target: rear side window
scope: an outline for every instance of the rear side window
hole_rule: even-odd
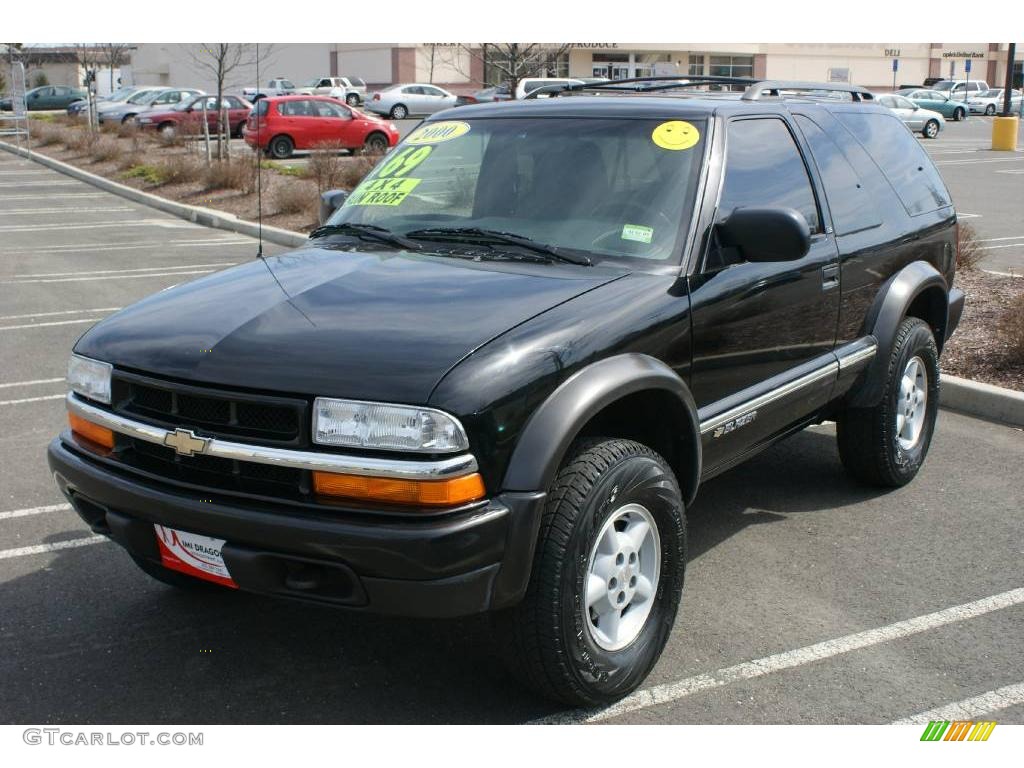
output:
[[[256,103],[254,111],[257,116],[265,116],[268,112],[268,103],[266,99],[259,99]]]
[[[725,179],[719,207],[719,218],[724,219],[737,207],[787,207],[795,209],[804,215],[812,233],[820,231],[820,224],[816,202],[806,167],[792,135],[784,122],[778,118],[735,120],[728,125]]]
[[[825,187],[825,194],[831,211],[835,234],[844,235],[879,226],[882,221],[875,205],[858,175],[832,139],[811,119],[803,115],[796,115],[795,119],[806,140]]]
[[[951,205],[950,196],[937,170],[911,133],[895,116],[878,113],[845,112],[838,112],[836,116],[850,131],[864,147],[891,184],[902,202],[909,215],[913,216],[929,212]]]

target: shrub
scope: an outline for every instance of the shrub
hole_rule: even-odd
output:
[[[162,166],[151,164],[139,163],[131,166],[120,175],[125,179],[138,178],[150,184],[158,185],[164,183],[165,180]]]
[[[305,212],[309,214],[309,218],[311,222],[315,220],[319,207],[318,198],[306,184],[290,182],[277,185],[274,195],[276,211],[281,214],[296,214]]]
[[[90,148],[90,156],[94,162],[108,162],[117,158],[121,155],[121,148],[116,140],[108,136],[102,136],[97,139]]]
[[[117,166],[119,170],[125,171],[130,169],[143,163],[143,158],[142,153],[133,151],[126,153],[122,153],[118,159]]]
[[[1000,319],[998,329],[1003,341],[1007,346],[1008,353],[1012,363],[1024,365],[1024,292],[1010,302],[1009,306]]]
[[[65,146],[70,150],[81,155],[91,154],[92,148],[99,138],[98,134],[88,130],[84,127],[80,127],[66,132],[64,140]]]
[[[108,122],[99,123],[100,133],[108,135],[118,135],[122,123],[118,122]]]
[[[33,82],[33,87],[37,88],[49,85],[50,83],[47,76],[45,72],[41,71],[34,75],[32,82]]]
[[[251,163],[243,161],[214,161],[206,170],[204,176],[204,184],[207,189],[234,189],[248,192],[254,185],[255,170]]]
[[[338,187],[344,172],[344,167],[348,160],[340,155],[343,148],[340,142],[332,141],[319,143],[310,154],[307,165],[306,176],[316,181],[318,190],[321,192]]]
[[[64,143],[64,129],[55,126],[43,125],[38,127],[34,128],[33,134],[35,138],[35,142],[37,146],[49,146]]]
[[[133,121],[119,123],[117,126],[117,136],[120,138],[125,138],[134,139],[138,137],[139,131],[137,124]]]
[[[981,248],[979,239],[973,225],[965,222],[958,222],[957,269],[974,270],[984,254]]]
[[[351,190],[357,186],[363,179],[375,166],[381,155],[360,155],[353,158],[348,159],[344,165],[342,171],[339,181],[340,187]]]
[[[179,184],[195,182],[202,178],[204,171],[203,166],[193,158],[183,155],[173,155],[164,160],[161,165],[164,183],[171,184]]]

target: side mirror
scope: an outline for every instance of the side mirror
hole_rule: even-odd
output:
[[[737,247],[746,261],[756,262],[792,261],[802,258],[810,249],[810,228],[804,216],[793,208],[751,208],[737,208],[726,220],[718,225],[720,237],[724,245]]]
[[[350,193],[345,190],[336,189],[324,192],[320,195],[319,218],[319,222],[322,226],[329,219],[332,214],[344,204]]]

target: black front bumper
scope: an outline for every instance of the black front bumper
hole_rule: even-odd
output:
[[[544,493],[505,493],[470,511],[426,519],[365,519],[334,515],[327,509],[319,517],[243,506],[236,499],[200,498],[175,487],[143,482],[128,473],[115,472],[57,437],[48,448],[48,461],[58,486],[84,521],[95,531],[109,536],[135,556],[160,563],[153,523],[225,540],[222,557],[240,589],[382,613],[424,617],[453,617],[514,605],[526,592],[544,497]]]

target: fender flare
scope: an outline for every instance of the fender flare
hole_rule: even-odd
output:
[[[934,288],[940,288],[944,297],[942,312],[941,327],[937,329],[936,340],[941,349],[948,321],[948,285],[942,274],[930,262],[916,261],[907,265],[884,283],[866,319],[863,331],[864,335],[871,334],[877,339],[877,352],[863,375],[862,381],[849,397],[848,405],[852,407],[872,407],[879,402],[883,394],[888,368],[897,330],[915,299],[925,291]]]
[[[693,457],[685,477],[678,477],[685,504],[689,505],[695,496],[701,473],[701,441],[696,404],[686,383],[665,363],[648,355],[637,353],[626,353],[597,361],[576,372],[565,381],[541,404],[530,418],[518,440],[504,477],[503,488],[508,491],[546,491],[550,486],[572,442],[590,419],[610,404],[626,396],[647,390],[665,390],[678,399],[684,423],[680,424],[679,438],[685,441]]]

